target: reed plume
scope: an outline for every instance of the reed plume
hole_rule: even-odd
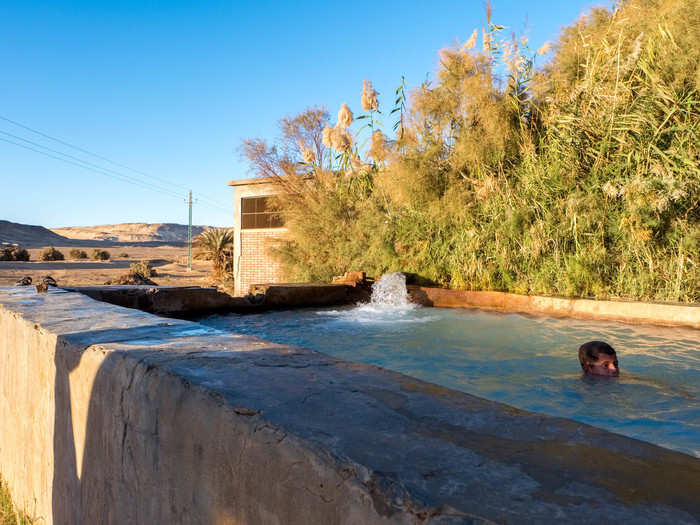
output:
[[[363,82],[363,88],[361,96],[361,106],[364,111],[376,111],[378,108],[377,92],[373,88],[370,80],[365,79]]]

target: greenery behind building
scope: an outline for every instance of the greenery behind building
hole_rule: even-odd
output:
[[[439,284],[461,289],[510,291],[519,293],[692,302],[700,301],[700,3],[694,0],[628,0],[611,10],[597,8],[564,29],[552,49],[529,50],[526,38],[511,36],[487,14],[486,26],[464,43],[441,51],[437,77],[408,93],[402,82],[388,110],[377,106],[375,93],[367,82],[361,99],[365,114],[355,117],[341,108],[336,126],[329,127],[329,114],[321,107],[281,120],[282,135],[274,144],[258,139],[246,140],[242,149],[258,172],[277,181],[285,190],[279,204],[289,231],[276,254],[296,280],[325,280],[349,270],[363,270],[373,275],[394,271],[412,272]]]

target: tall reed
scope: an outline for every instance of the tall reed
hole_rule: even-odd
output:
[[[280,203],[290,231],[278,253],[294,278],[322,281],[348,270],[361,269],[374,274],[399,270],[417,273],[427,280],[455,288],[505,290],[523,293],[695,302],[700,301],[700,39],[700,3],[690,0],[626,0],[612,11],[596,8],[563,31],[543,68],[536,65],[549,53],[548,45],[531,52],[525,38],[504,38],[505,29],[488,19],[478,47],[473,32],[465,44],[442,50],[436,79],[414,89],[407,100],[402,81],[392,113],[400,118],[389,133],[374,121],[376,92],[366,83],[362,105],[372,113],[354,118],[357,126],[372,117],[372,127],[362,126],[357,133],[383,133],[372,140],[350,135],[351,146],[328,142],[315,158],[331,161],[309,165],[281,144],[258,158],[250,148],[244,150],[260,173],[275,177],[286,188]],[[310,109],[316,117],[304,133],[322,136],[329,114]]]

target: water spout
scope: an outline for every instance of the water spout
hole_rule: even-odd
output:
[[[376,325],[380,324],[395,328],[404,323],[429,322],[433,320],[433,316],[425,315],[416,315],[420,306],[409,301],[405,275],[401,273],[385,274],[373,284],[371,300],[369,303],[360,304],[351,309],[331,310],[325,310],[317,313],[322,316],[335,318],[338,322],[345,323]]]
[[[399,273],[384,274],[377,282],[376,280],[372,287],[371,305],[380,308],[413,308],[417,305],[409,301],[406,285],[406,278],[404,274]]]

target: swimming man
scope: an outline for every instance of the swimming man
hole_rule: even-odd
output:
[[[585,375],[619,376],[619,366],[615,350],[607,343],[600,341],[591,341],[582,345],[579,349],[579,360],[583,371]]]

